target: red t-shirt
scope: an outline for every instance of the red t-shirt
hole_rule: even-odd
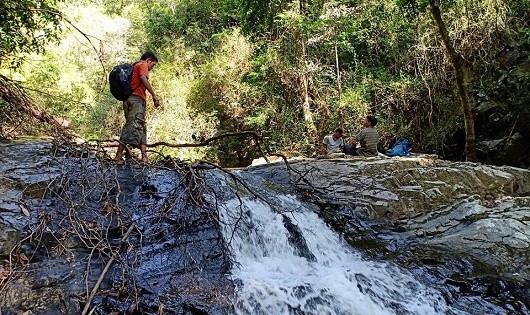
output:
[[[132,94],[141,97],[145,102],[146,98],[146,88],[140,79],[140,77],[143,73],[148,79],[149,75],[148,63],[142,60],[134,64],[133,70],[131,78],[131,88],[134,90]]]

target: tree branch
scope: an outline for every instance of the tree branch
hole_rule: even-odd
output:
[[[206,139],[198,143],[188,143],[178,144],[161,141],[145,145],[151,148],[161,146],[165,146],[174,148],[195,147],[201,147],[209,145],[213,142],[229,137],[246,136],[252,136],[258,145],[261,141],[261,136],[258,132],[254,131],[244,131],[240,132],[229,132],[217,135],[211,138]],[[108,143],[101,147],[116,147],[119,145],[119,141],[113,140],[103,140],[98,143]],[[261,146],[260,149],[261,152]]]
[[[97,291],[98,290],[105,275],[108,271],[113,262],[116,258],[117,254],[117,250],[116,253],[115,251],[105,267],[92,290],[88,299],[82,312],[82,315],[86,315],[90,307],[91,302]],[[120,245],[126,240],[131,232],[131,231],[137,226],[133,223],[129,228],[120,241]]]

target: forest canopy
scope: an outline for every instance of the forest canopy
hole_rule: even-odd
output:
[[[528,114],[530,77],[530,3],[525,0],[459,0],[455,1],[387,0],[349,1],[217,0],[139,1],[77,0],[73,1],[29,0],[19,1],[7,0],[0,3],[0,76],[18,82],[37,107],[70,122],[70,128],[88,140],[112,139],[119,135],[123,120],[121,105],[108,91],[107,75],[115,64],[136,61],[145,50],[154,50],[160,60],[150,79],[162,100],[163,108],[156,111],[148,98],[148,142],[190,143],[224,133],[253,130],[262,134],[270,150],[293,155],[314,156],[318,151],[322,137],[340,125],[351,135],[359,130],[361,119],[370,113],[378,117],[381,152],[397,138],[409,138],[415,151],[439,154],[452,159],[464,159],[465,124],[455,65],[447,49],[448,43],[461,58],[462,87],[468,95],[478,145],[493,138],[512,137],[519,129],[510,127]],[[186,159],[207,158],[229,166],[246,165],[259,154],[252,139],[226,138],[216,145],[197,148],[158,148],[161,154],[169,154]],[[31,130],[19,126],[24,118],[14,112],[4,96],[0,106],[3,111],[1,136],[10,138]],[[484,119],[491,121],[494,113],[501,121],[496,134],[476,124]],[[438,7],[449,41],[445,43],[429,5]]]
[[[33,52],[38,53],[43,52],[47,43],[51,40],[56,38],[59,33],[60,20],[59,15],[54,6],[56,4],[54,0],[5,0],[0,3],[0,66],[5,67],[15,67],[19,66],[25,56],[29,53]]]

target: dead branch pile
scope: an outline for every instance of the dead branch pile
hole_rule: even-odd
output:
[[[152,248],[162,248],[158,244],[177,248],[173,262],[182,268],[178,272],[183,280],[180,295],[196,294],[222,305],[227,305],[233,288],[230,283],[203,284],[204,280],[200,280],[202,270],[222,265],[226,268],[233,264],[229,248],[231,239],[224,241],[215,190],[208,182],[206,174],[210,169],[217,169],[232,180],[238,191],[248,193],[267,202],[261,195],[239,178],[227,170],[207,161],[188,163],[167,157],[149,166],[133,161],[125,167],[117,167],[109,161],[106,151],[99,147],[69,143],[64,139],[57,139],[54,156],[59,160],[61,174],[46,187],[46,191],[39,206],[26,205],[27,212],[39,217],[35,223],[29,225],[18,245],[13,248],[7,262],[0,263],[0,289],[0,298],[16,282],[42,267],[38,264],[46,257],[66,263],[70,261],[82,262],[84,288],[77,297],[81,314],[93,314],[99,306],[97,299],[103,296],[115,296],[122,300],[130,301],[130,312],[142,311],[142,283],[146,282],[139,271],[145,262],[162,255]],[[194,232],[208,230],[217,235],[208,243],[194,241],[200,238]],[[160,191],[151,181],[154,177],[165,183],[166,191]],[[221,264],[197,258],[197,252],[206,257],[222,260]],[[203,140],[203,146],[223,137],[219,136],[214,139]],[[117,273],[123,275],[117,279],[108,275]],[[213,201],[203,199],[207,195],[214,196]],[[224,277],[226,270],[221,270],[218,275]],[[256,132],[247,134],[257,138]],[[164,309],[164,304],[160,302],[159,308]]]

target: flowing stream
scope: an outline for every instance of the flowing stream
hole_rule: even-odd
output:
[[[0,314],[80,314],[85,300],[81,299],[105,271],[106,256],[97,260],[84,240],[99,240],[101,230],[105,243],[116,248],[124,232],[123,223],[135,221],[138,228],[129,236],[128,244],[100,284],[101,292],[94,296],[92,314],[129,314],[133,308],[137,314],[326,315],[442,314],[447,315],[528,315],[527,245],[529,208],[527,198],[507,198],[501,203],[491,204],[472,198],[407,221],[405,232],[374,228],[370,232],[389,244],[388,252],[361,254],[323,221],[317,213],[329,214],[336,209],[313,199],[304,201],[307,190],[292,190],[289,174],[283,168],[246,170],[230,172],[205,172],[203,204],[187,203],[189,184],[185,173],[170,170],[130,166],[118,168],[92,158],[77,157],[77,151],[63,151],[64,157],[53,157],[49,152],[60,152],[49,142],[0,143],[0,233],[0,254],[11,255],[13,246],[21,242],[20,250],[32,261],[0,293]],[[414,251],[432,244],[457,244],[465,239],[509,252],[483,250],[498,261],[508,258],[519,268],[495,269],[471,261],[472,255],[456,257],[445,247],[433,252]],[[440,231],[418,244],[419,238],[410,237],[413,231]],[[343,220],[356,208],[337,210],[331,224]],[[362,232],[365,218],[361,214],[348,229]],[[0,262],[0,271],[10,269],[8,258]],[[24,242],[19,239],[28,233],[37,238]],[[64,252],[55,254],[55,248],[65,248]],[[77,232],[88,223],[86,233]],[[218,217],[221,223],[222,237],[219,233]],[[424,264],[414,263],[429,257]]]
[[[225,202],[221,215],[224,236],[230,243],[236,263],[232,269],[232,275],[238,286],[237,291],[236,314],[349,314],[381,315],[386,314],[466,314],[447,305],[441,293],[420,283],[407,271],[387,263],[367,260],[351,248],[312,211],[308,209],[293,196],[278,196],[276,201],[282,211],[274,211],[266,202],[248,197],[231,199]]]

